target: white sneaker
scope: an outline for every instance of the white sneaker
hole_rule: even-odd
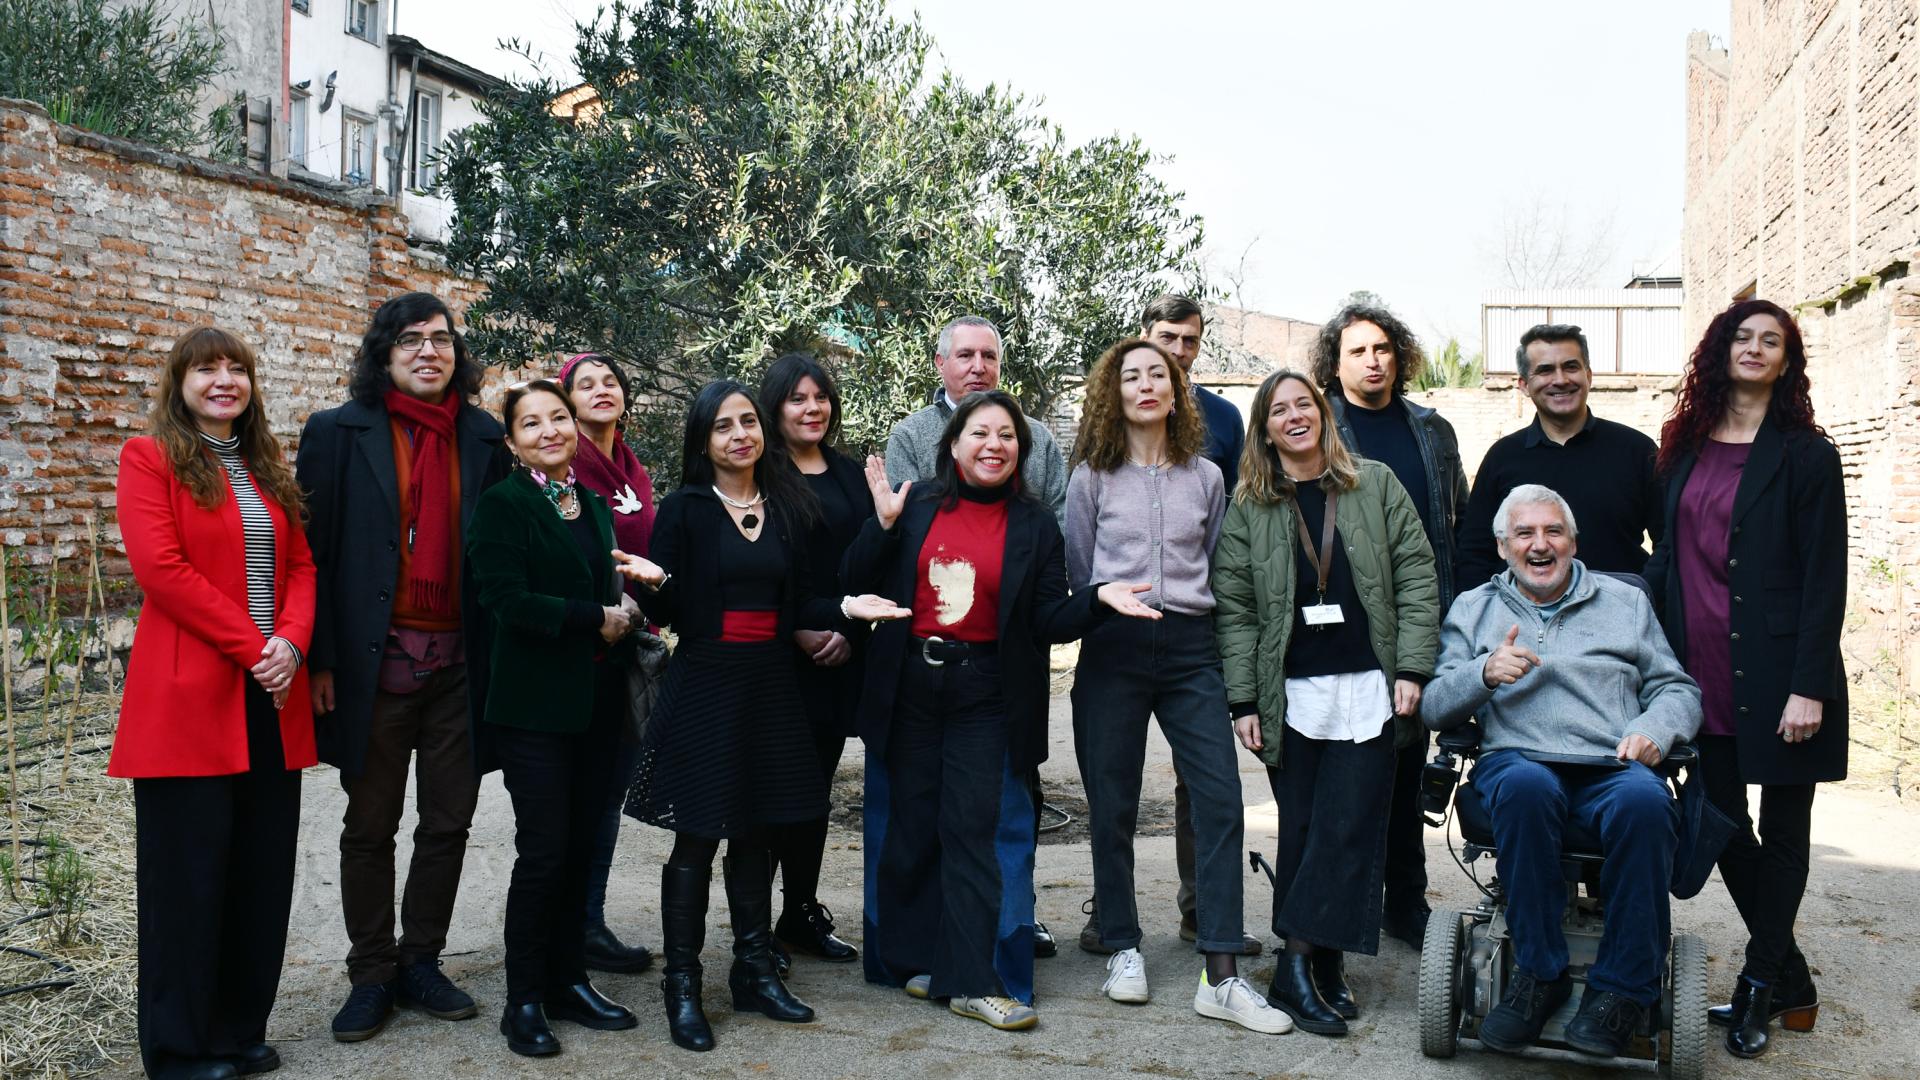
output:
[[[1210,985],[1203,970],[1194,999],[1194,1009],[1201,1016],[1229,1021],[1256,1032],[1268,1034],[1285,1034],[1293,1029],[1293,1022],[1287,1014],[1269,1005],[1265,998],[1251,987],[1245,979],[1237,976],[1226,979],[1218,986]]]
[[[1145,969],[1144,958],[1136,947],[1118,951],[1112,955],[1106,965],[1109,973],[1101,987],[1107,997],[1116,1002],[1131,1004],[1142,1004],[1150,1001],[1150,991]]]
[[[954,997],[950,999],[950,1010],[957,1015],[977,1019],[999,1030],[1026,1030],[1038,1025],[1038,1016],[1034,1009],[1011,998],[995,996],[982,997]]]

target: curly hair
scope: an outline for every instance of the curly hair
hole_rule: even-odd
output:
[[[196,366],[223,358],[243,366],[250,390],[248,405],[233,423],[232,434],[240,440],[239,452],[256,487],[276,502],[292,518],[298,519],[303,511],[304,495],[267,421],[255,352],[240,336],[209,325],[192,330],[174,343],[162,370],[148,418],[148,429],[163,451],[177,478],[202,508],[215,509],[229,497],[229,478],[210,452],[186,406],[181,387],[188,371]]]
[[[1281,383],[1291,380],[1301,383],[1312,398],[1320,423],[1319,447],[1324,459],[1328,477],[1335,488],[1343,492],[1354,490],[1358,482],[1358,466],[1341,437],[1331,412],[1326,393],[1301,372],[1283,368],[1268,376],[1257,388],[1249,415],[1249,425],[1238,471],[1239,479],[1232,496],[1234,500],[1263,506],[1293,501],[1296,484],[1285,473],[1277,450],[1267,432],[1267,420]]]
[[[1370,303],[1348,303],[1319,331],[1313,351],[1312,372],[1316,386],[1330,391],[1339,386],[1340,343],[1343,332],[1357,322],[1369,322],[1379,327],[1386,335],[1393,350],[1395,361],[1393,392],[1395,397],[1403,395],[1408,384],[1425,365],[1424,352],[1417,337],[1408,325],[1384,306]]]
[[[1745,319],[1762,314],[1772,316],[1782,327],[1786,366],[1773,388],[1767,418],[1781,431],[1810,430],[1824,436],[1824,430],[1815,422],[1803,338],[1795,321],[1785,309],[1767,300],[1753,299],[1736,302],[1712,320],[1692,354],[1677,394],[1674,409],[1662,426],[1656,471],[1663,476],[1670,475],[1684,454],[1696,451],[1726,416],[1732,393],[1731,358],[1735,334]]]
[[[1207,432],[1186,373],[1165,350],[1143,338],[1126,338],[1108,348],[1089,370],[1084,387],[1082,420],[1069,468],[1083,461],[1096,471],[1111,472],[1127,460],[1127,421],[1120,397],[1120,371],[1126,356],[1140,349],[1152,350],[1164,361],[1173,389],[1173,402],[1185,404],[1185,408],[1174,407],[1165,419],[1168,441],[1167,452],[1170,463],[1184,465],[1203,450]]]
[[[454,342],[454,369],[449,389],[470,401],[479,393],[485,370],[471,354],[464,337],[455,327],[453,314],[444,302],[431,293],[411,292],[388,299],[377,309],[363,337],[360,348],[352,363],[349,390],[351,399],[367,405],[378,404],[393,385],[390,372],[391,350],[406,327],[430,320],[436,315],[444,317]]]

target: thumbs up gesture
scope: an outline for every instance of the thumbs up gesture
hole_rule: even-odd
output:
[[[1490,689],[1514,683],[1542,664],[1540,657],[1530,649],[1517,644],[1520,628],[1516,623],[1510,629],[1501,645],[1489,655],[1483,669],[1483,682]]]

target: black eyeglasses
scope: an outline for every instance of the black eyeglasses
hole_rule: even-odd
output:
[[[411,352],[420,352],[425,344],[431,343],[436,350],[451,350],[454,344],[454,337],[450,332],[442,331],[428,335],[417,332],[406,332],[397,337],[396,344],[399,348]]]

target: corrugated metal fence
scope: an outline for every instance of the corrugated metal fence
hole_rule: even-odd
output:
[[[1641,373],[1674,373],[1680,371],[1686,359],[1681,313],[1683,289],[1562,289],[1558,290],[1499,290],[1486,293],[1482,306],[1482,339],[1490,371],[1509,370],[1521,336],[1528,328],[1541,323],[1570,323],[1580,327],[1588,339],[1592,368],[1598,372]]]

